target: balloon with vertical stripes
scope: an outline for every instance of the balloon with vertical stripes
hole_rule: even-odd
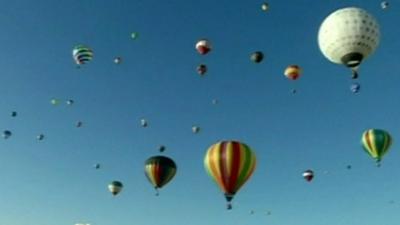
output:
[[[362,136],[361,143],[364,150],[376,161],[378,167],[379,165],[380,167],[380,160],[381,162],[383,156],[388,152],[390,147],[392,143],[392,139],[390,135],[387,131],[379,129],[369,129],[364,132]]]
[[[145,174],[149,181],[153,186],[156,190],[156,195],[158,195],[158,189],[170,182],[175,175],[177,170],[177,166],[173,160],[165,156],[162,156],[158,155],[160,156],[155,156],[151,157],[145,161]]]
[[[254,153],[248,145],[235,141],[222,141],[212,145],[208,150],[205,156],[204,163],[206,171],[222,190],[227,201],[227,210],[232,208],[231,202],[237,192],[246,182],[252,175],[256,165],[256,157]]]

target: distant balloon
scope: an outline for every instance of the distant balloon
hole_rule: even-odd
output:
[[[232,208],[231,202],[235,195],[250,177],[255,169],[256,163],[256,157],[252,150],[246,144],[235,141],[221,141],[223,142],[218,142],[209,147],[204,159],[204,165],[207,172],[210,176],[218,185],[223,192],[227,202],[227,210]]]
[[[57,99],[51,99],[50,103],[53,105],[57,105],[61,102]]]
[[[15,111],[14,110],[11,114],[11,117],[16,117],[17,116],[17,112]]]
[[[7,139],[11,137],[12,136],[12,132],[8,130],[4,130],[6,131],[3,131],[2,137],[5,139]]]
[[[74,104],[74,100],[67,100],[66,103],[68,105],[73,105]]]
[[[149,181],[153,186],[156,190],[158,196],[158,189],[161,188],[172,180],[176,173],[177,169],[177,167],[175,163],[172,159],[165,156],[155,156],[148,158],[145,162],[145,174]]]
[[[360,89],[360,84],[358,83],[353,83],[352,85],[351,83],[350,90],[354,93],[358,93]]]
[[[146,119],[141,119],[141,122],[140,120],[141,124],[142,127],[147,127],[148,125],[148,123]]]
[[[132,32],[131,34],[131,38],[135,40],[136,39],[138,38],[139,34],[136,32]]]
[[[211,51],[212,47],[211,48],[211,43],[206,39],[203,39],[199,40],[196,44],[196,50],[197,50],[199,54],[204,55]]]
[[[258,51],[257,51],[253,53],[252,53],[250,58],[251,60],[252,61],[256,63],[260,63],[263,60],[264,56],[262,52]]]
[[[271,215],[272,214],[271,211],[267,211],[267,215]]]
[[[211,101],[213,102],[211,103],[215,105],[219,103],[218,99],[214,99]]]
[[[269,4],[267,3],[263,3],[261,6],[262,11],[268,11],[269,8]]]
[[[250,210],[250,214],[253,215],[255,213],[254,210]]]
[[[389,5],[389,2],[385,1],[381,2],[381,8],[383,9],[387,9]]]
[[[193,126],[192,128],[192,132],[196,134],[197,133],[200,131],[200,127],[196,126]]]
[[[159,148],[159,152],[164,152],[166,149],[167,148],[163,145],[160,145]]]
[[[383,156],[388,152],[392,143],[392,139],[390,135],[387,131],[379,129],[370,129],[365,131],[362,135],[361,142],[361,144],[364,150],[376,161],[377,165],[378,166],[379,166]]]
[[[351,165],[347,165],[347,167],[345,167],[349,170],[353,168],[352,167]]]
[[[292,80],[296,80],[300,77],[302,72],[301,68],[297,65],[291,65],[289,66],[285,69],[284,74],[287,78]]]
[[[93,59],[93,52],[89,47],[82,45],[78,45],[74,47],[72,54],[76,64],[80,65],[85,64]]]
[[[122,58],[121,57],[118,57],[114,58],[114,63],[116,64],[120,64],[122,62]]]
[[[77,123],[76,121],[76,127],[79,127],[77,128],[82,127],[83,123],[82,121],[78,121]]]
[[[122,191],[123,187],[123,184],[119,181],[114,181],[112,182],[108,185],[109,192],[110,191],[114,196],[118,194]]]
[[[95,163],[97,164],[94,164],[94,168],[96,169],[100,169],[101,165],[99,163]]]
[[[297,90],[296,89],[292,89],[291,92],[292,94],[296,94],[297,92]]]
[[[318,38],[319,47],[323,55],[330,61],[334,63],[343,65],[351,69],[352,73],[352,79],[358,79],[358,68],[362,62],[364,60],[375,51],[378,46],[380,38],[380,31],[378,22],[373,16],[363,9],[354,7],[349,7],[337,10],[330,14],[322,23],[319,29]]]
[[[207,66],[204,64],[200,64],[197,68],[197,70],[198,74],[202,76],[203,75],[207,72]]]
[[[45,134],[40,134],[37,136],[37,140],[41,141],[42,140],[43,140],[45,136],[43,135]]]
[[[307,170],[303,172],[303,178],[307,181],[309,182],[312,181],[313,177],[314,179],[314,172],[311,170]]]

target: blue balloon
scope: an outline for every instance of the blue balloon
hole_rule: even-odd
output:
[[[356,83],[354,83],[350,86],[350,90],[354,93],[358,93],[360,89],[360,84]]]

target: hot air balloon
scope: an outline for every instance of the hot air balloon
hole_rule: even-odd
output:
[[[159,152],[164,152],[166,149],[167,148],[163,145],[160,145],[159,148]]]
[[[205,156],[204,165],[207,172],[218,185],[223,192],[227,202],[227,210],[232,208],[231,202],[235,195],[246,181],[251,177],[256,165],[256,157],[252,150],[246,144],[235,141],[222,141],[216,143],[209,147]]]
[[[318,38],[319,47],[324,56],[333,63],[344,65],[352,70],[352,78],[357,80],[358,74],[358,68],[362,62],[364,60],[375,51],[379,43],[380,35],[379,25],[374,17],[366,11],[364,9],[352,7],[340,9],[332,13],[324,20],[319,29]]]
[[[269,8],[269,4],[267,3],[263,3],[261,6],[262,11],[268,11]]]
[[[206,39],[202,39],[197,42],[195,47],[199,54],[204,55],[211,51],[211,43]]]
[[[16,111],[12,111],[14,112],[11,112],[11,117],[16,117],[17,116],[17,112]]]
[[[134,40],[138,38],[139,34],[136,32],[132,32],[131,34],[131,38]]]
[[[197,67],[197,71],[199,75],[203,76],[207,71],[207,66],[205,64],[201,64]]]
[[[200,131],[200,127],[196,126],[193,126],[192,128],[192,132],[196,134]]]
[[[379,129],[370,129],[365,131],[362,135],[361,142],[363,149],[374,159],[375,159],[377,166],[379,166],[383,156],[388,152],[390,147],[392,143],[392,139],[390,135],[387,131]]]
[[[4,130],[6,131],[3,131],[2,137],[5,139],[7,139],[11,137],[12,136],[12,132],[8,130]]]
[[[83,123],[82,121],[77,121],[76,123],[76,127],[79,127],[77,128],[82,127]]]
[[[302,175],[305,180],[309,182],[312,181],[313,177],[314,179],[314,172],[311,170],[308,170],[304,171]]]
[[[290,65],[285,69],[284,74],[288,79],[292,80],[296,80],[301,76],[302,70],[298,65]],[[297,90],[296,89],[292,89],[291,92],[292,94],[296,94]]]
[[[70,100],[72,99],[66,101],[67,106],[68,105],[73,105],[74,104],[74,100]]]
[[[257,52],[252,53],[250,57],[251,61],[253,61],[255,63],[259,63],[263,60],[264,56],[265,55],[261,52],[259,51],[255,51]]]
[[[116,64],[120,64],[122,62],[122,58],[121,57],[118,57],[114,58],[114,63]]]
[[[45,134],[40,134],[38,135],[37,136],[37,140],[41,141],[42,140],[43,140],[45,136],[43,135]]]
[[[297,65],[291,65],[289,66],[285,69],[284,74],[287,78],[291,80],[295,80],[299,78],[302,72],[301,68]]]
[[[384,2],[381,2],[381,8],[383,9],[387,9],[389,5],[390,4],[386,1],[382,1]]]
[[[141,124],[142,127],[147,127],[148,125],[148,123],[146,119],[141,119],[141,122],[140,120]]]
[[[111,192],[113,196],[115,196],[121,192],[123,187],[123,184],[119,181],[112,181],[108,186],[109,191]]]
[[[58,105],[60,102],[60,100],[56,99],[51,99],[50,103],[53,105]]]
[[[354,94],[358,93],[360,89],[360,84],[358,83],[353,83],[352,85],[351,83],[350,89]]]
[[[147,178],[156,190],[156,195],[158,195],[158,189],[163,187],[165,185],[170,182],[175,175],[177,170],[177,166],[173,160],[165,156],[154,156],[152,157],[151,157],[145,161],[145,174]]]
[[[78,45],[74,47],[72,52],[73,58],[74,59],[76,64],[79,65],[85,64],[93,59],[93,52],[89,47],[82,45]]]

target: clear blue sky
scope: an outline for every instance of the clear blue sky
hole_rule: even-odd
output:
[[[400,19],[400,0],[391,0],[389,10],[380,9],[380,1],[350,0],[305,0],[269,1],[270,9],[266,14],[260,10],[261,1],[197,1],[172,0],[166,1],[144,0],[131,1],[81,0],[60,1],[42,0],[34,1],[21,0],[17,1],[1,1],[0,19],[1,67],[0,97],[0,129],[13,131],[11,139],[0,141],[0,225],[69,225],[77,223],[132,225],[254,225],[258,224],[281,225],[399,225],[400,185],[397,173],[400,169],[398,145],[400,117],[398,103],[400,76],[398,26]],[[346,6],[359,6],[374,14],[381,26],[382,39],[377,51],[360,68],[361,92],[354,96],[349,89],[351,82],[348,70],[326,60],[318,49],[317,36],[319,25],[330,12]],[[254,175],[235,197],[233,210],[227,212],[223,195],[204,170],[203,159],[207,147],[221,139],[233,139],[243,141],[253,148],[257,155],[258,164]],[[160,143],[167,147],[165,154],[173,158],[179,167],[175,179],[162,190],[159,197],[155,197],[153,189],[144,176],[144,160],[157,153]],[[369,128],[383,128],[391,133],[394,143],[379,169],[361,148],[359,143],[362,132]],[[94,50],[94,60],[77,70],[70,54],[76,44],[86,44]],[[303,67],[303,77],[292,83],[283,76],[283,70],[289,64],[297,64]],[[213,51],[205,56],[198,55],[194,48],[196,41],[204,36],[213,43]],[[113,198],[106,188],[111,180],[121,180],[125,186],[121,194]],[[263,51],[266,59],[260,64],[253,64],[248,57],[255,51]],[[300,175],[305,169],[313,169],[317,175],[312,183],[305,182]],[[52,98],[75,100],[74,106],[49,104]],[[209,72],[202,78],[195,72],[199,63],[208,64]],[[202,130],[197,136],[191,132],[192,125],[199,125]],[[140,128],[140,120],[147,117],[150,127]],[[123,57],[122,65],[115,65],[112,59],[117,56]],[[41,143],[35,139],[39,133],[47,135]],[[140,32],[137,41],[130,38],[131,32]],[[103,169],[93,170],[93,163],[101,163]],[[81,129],[74,126],[77,120],[85,122]],[[16,110],[19,117],[11,118],[10,112]],[[221,102],[217,105],[210,103],[215,97]],[[294,87],[299,91],[294,96],[290,92]],[[345,169],[348,164],[354,167],[350,170]]]

